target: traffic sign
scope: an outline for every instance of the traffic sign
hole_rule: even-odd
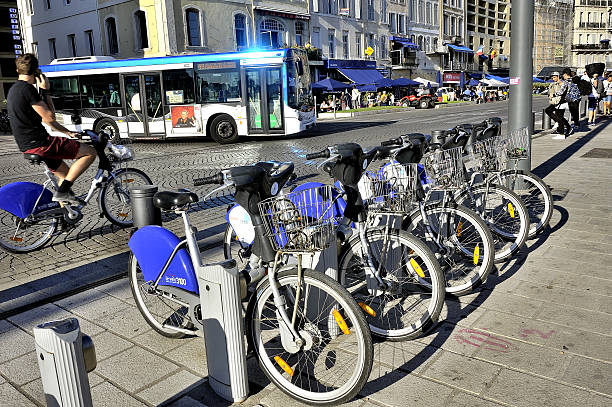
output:
[[[365,50],[365,52],[367,56],[371,56],[374,52],[374,50],[371,46],[367,46],[369,47]]]

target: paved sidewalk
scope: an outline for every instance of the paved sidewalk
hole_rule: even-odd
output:
[[[502,265],[481,290],[458,300],[448,299],[441,318],[445,320],[430,335],[414,341],[376,343],[376,360],[370,380],[351,406],[579,406],[612,406],[612,243],[607,239],[612,229],[612,122],[604,121],[587,133],[581,132],[561,142],[545,134],[533,140],[533,169],[552,186],[556,203],[550,231],[528,245],[520,258]],[[123,279],[0,321],[0,406],[43,406],[44,400],[34,349],[32,327],[41,322],[75,316],[81,321],[83,331],[93,336],[98,356],[98,367],[89,375],[95,406],[222,406],[227,404],[213,395],[206,382],[205,352],[202,338],[168,340],[154,333],[146,324],[135,307],[127,280]],[[297,404],[271,385],[258,369],[256,360],[250,359],[251,396],[243,405],[283,406]],[[208,254],[214,259],[220,256],[219,250]]]

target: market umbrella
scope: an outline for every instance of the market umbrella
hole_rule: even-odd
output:
[[[470,79],[470,81],[468,83],[469,86],[478,86],[478,85],[480,82],[478,80],[474,79]]]
[[[381,78],[381,79],[376,80],[374,84],[379,88],[384,88],[393,87],[393,80],[392,80],[388,78]]]
[[[418,86],[420,86],[420,83],[407,78],[398,78],[394,80],[393,81],[393,86],[398,87]]]
[[[320,81],[316,82],[312,84],[312,89],[320,89],[330,91],[341,91],[346,90],[351,88],[352,86],[336,80],[329,78],[327,78]]]
[[[357,88],[360,92],[375,92],[377,91],[377,87],[375,85],[369,84],[365,84],[367,85],[358,85]]]
[[[535,76],[533,78],[533,82],[536,83],[545,83],[546,81]]]

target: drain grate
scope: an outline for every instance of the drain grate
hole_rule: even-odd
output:
[[[598,148],[594,148],[586,153],[580,158],[603,158],[612,159],[612,149]]]

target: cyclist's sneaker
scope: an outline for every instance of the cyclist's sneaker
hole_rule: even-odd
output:
[[[82,201],[77,197],[75,195],[72,191],[66,192],[60,192],[56,191],[53,195],[53,196],[52,200],[58,202],[66,202],[74,204],[80,204]]]
[[[557,140],[562,140],[566,139],[566,136],[563,134],[558,134],[554,136],[553,135],[552,139]]]

